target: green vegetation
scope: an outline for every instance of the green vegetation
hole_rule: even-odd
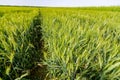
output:
[[[70,9],[64,8],[60,9],[54,8],[55,9],[50,8],[44,9],[45,8],[41,9],[41,10],[43,17],[43,24],[42,28],[44,33],[43,37],[45,41],[45,46],[48,50],[44,52],[45,59],[45,63],[48,65],[48,69],[50,78],[52,78],[60,80],[116,80],[120,79],[120,23],[120,19],[119,21],[120,16],[120,12],[110,10],[108,11],[100,11],[101,8],[97,8],[93,10],[85,9],[74,8]]]
[[[38,11],[32,10],[28,10],[31,12],[26,12],[27,10],[23,11],[25,10],[21,11],[18,7],[18,10],[6,12],[4,12],[4,17],[3,15],[0,19],[1,28],[0,26],[0,77],[4,80],[12,80],[18,78],[24,74],[25,74],[26,70],[30,69],[36,65],[37,61],[40,62],[41,58],[40,51],[34,49],[36,49],[36,45],[39,42],[34,43],[36,42],[32,40],[36,39],[37,41],[40,40],[41,38],[39,37],[40,36],[32,33],[36,32],[33,30],[39,28],[40,22],[38,22],[39,24],[35,23],[37,20],[40,21],[37,17],[39,16]],[[38,34],[41,34],[39,30]],[[35,36],[36,38],[34,38]]]
[[[46,79],[47,80],[100,80],[120,80],[120,18],[120,11],[119,7],[104,7],[96,8],[98,7],[80,8],[43,8],[11,7],[1,7],[0,10],[0,67],[0,80],[42,80]]]

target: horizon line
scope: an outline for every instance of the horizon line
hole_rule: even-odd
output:
[[[14,6],[23,7],[21,6],[26,7],[120,7],[120,5],[83,5],[85,6],[82,5],[78,5],[80,6],[76,5],[72,6],[69,5],[63,6],[64,5],[60,6],[48,5],[15,5],[3,4],[1,5],[0,3],[0,6],[12,6],[10,7]]]

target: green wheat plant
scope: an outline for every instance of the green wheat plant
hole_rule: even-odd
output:
[[[118,16],[120,13],[116,11],[117,12],[115,12],[111,10],[105,11],[108,9],[106,8],[105,7],[106,10],[99,10],[100,8],[94,10],[93,11],[91,7],[90,10],[85,8],[86,9],[76,9],[58,8],[60,9],[54,8],[44,8],[46,9],[41,9],[41,10],[43,17],[43,37],[45,41],[45,48],[47,48],[47,51],[44,51],[45,63],[46,64],[48,65],[48,69],[49,73],[48,72],[49,77],[53,79],[64,80],[119,80],[120,78],[120,30],[120,26]]]
[[[28,54],[28,50],[32,47],[34,46],[30,43],[28,38],[27,37],[29,36],[28,33],[29,30],[33,19],[36,14],[37,14],[36,11],[34,11],[30,13],[26,13],[21,11],[22,12],[17,12],[5,13],[5,15],[4,16],[0,18],[0,24],[2,24],[0,28],[0,74],[2,75],[1,77],[5,80],[10,79],[14,79],[20,76],[22,74],[18,74],[19,72],[17,71],[26,69],[27,65],[28,67],[32,64],[28,65],[29,60],[28,62],[29,57],[27,57],[31,54]]]

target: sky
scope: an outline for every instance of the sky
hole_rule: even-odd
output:
[[[16,5],[21,6],[19,5],[24,6],[54,6],[52,7],[56,6],[60,7],[58,6],[63,7],[61,6],[65,7],[63,6],[67,7],[65,6],[71,7],[76,6],[74,7],[78,6],[76,7],[83,6],[120,6],[120,0],[0,0],[0,5]]]

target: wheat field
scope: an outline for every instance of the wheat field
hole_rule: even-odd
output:
[[[27,7],[0,7],[0,80],[120,80],[120,11],[119,7],[92,7],[70,8],[61,8]]]

